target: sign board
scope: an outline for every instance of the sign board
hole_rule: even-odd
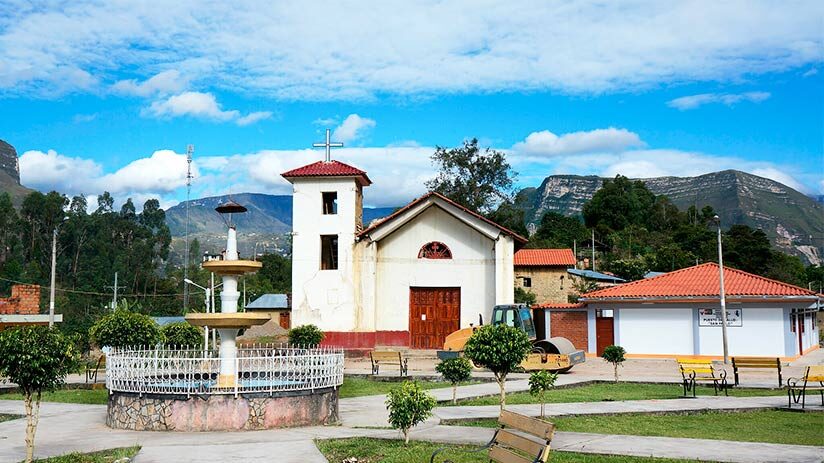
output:
[[[722,322],[721,309],[715,309],[701,308],[699,311],[699,326],[722,326]],[[742,320],[742,309],[738,308],[726,308],[727,324],[728,327],[741,327],[743,323]]]

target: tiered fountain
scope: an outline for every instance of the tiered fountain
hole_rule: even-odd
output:
[[[338,388],[343,382],[343,353],[342,349],[261,346],[249,348],[237,348],[236,341],[239,330],[270,321],[269,315],[238,312],[238,277],[259,270],[263,265],[259,262],[239,259],[235,225],[232,220],[233,214],[246,212],[246,208],[230,200],[216,208],[228,226],[227,246],[223,259],[204,262],[202,267],[222,276],[221,313],[189,313],[185,320],[194,325],[216,329],[220,338],[220,351],[210,351],[207,346],[179,348],[166,346],[112,349],[107,356],[106,384],[110,394],[108,405],[107,424],[113,428],[137,430],[211,431],[222,430],[249,430],[334,423],[337,419],[338,405]]]

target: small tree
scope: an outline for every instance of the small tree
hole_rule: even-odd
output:
[[[55,328],[37,326],[31,327],[16,328],[0,332],[0,376],[6,376],[12,382],[18,385],[22,392],[27,419],[25,443],[26,443],[26,463],[33,462],[35,435],[38,423],[41,397],[43,391],[52,391],[63,383],[65,376],[76,369],[78,365],[78,358],[73,341]]]
[[[615,345],[611,345],[606,347],[601,357],[606,361],[612,363],[614,367],[614,372],[615,382],[617,383],[619,378],[618,373],[618,367],[626,360],[625,357],[626,352],[624,348],[620,346]]]
[[[409,443],[409,430],[413,427],[429,418],[432,414],[432,410],[437,403],[435,399],[432,395],[421,389],[420,385],[415,381],[406,381],[398,387],[391,388],[387,396],[386,405],[389,412],[389,423],[394,429],[398,429],[403,433],[405,444]]]
[[[500,406],[502,411],[505,405],[505,384],[506,376],[519,365],[525,359],[532,348],[532,344],[526,333],[518,329],[502,324],[497,325],[488,325],[480,328],[467,340],[464,351],[465,356],[477,365],[487,368],[493,372],[500,388]]]
[[[288,333],[288,340],[290,345],[298,347],[315,347],[319,345],[324,338],[324,333],[317,326],[310,324],[292,328]]]
[[[204,334],[202,330],[184,321],[185,322],[177,322],[166,325],[161,329],[165,344],[174,346],[189,347],[196,347],[202,345],[204,341]]]
[[[99,347],[153,346],[163,341],[163,336],[159,327],[149,316],[121,309],[115,311],[103,317],[94,324],[89,332],[91,338]]]
[[[539,398],[541,405],[541,418],[545,417],[545,395],[554,385],[558,377],[557,373],[552,372],[545,370],[539,370],[531,373],[529,380],[529,391],[532,396]]]
[[[458,357],[444,360],[436,366],[435,370],[443,376],[448,381],[452,384],[453,394],[452,401],[454,405],[456,402],[456,396],[457,386],[459,382],[467,381],[471,378],[472,366],[470,362],[465,357]]]

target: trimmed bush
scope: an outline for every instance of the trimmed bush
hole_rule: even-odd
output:
[[[558,377],[557,373],[552,372],[545,370],[539,370],[531,373],[529,380],[529,391],[532,396],[539,398],[541,405],[541,418],[545,417],[545,395],[554,385]]]
[[[493,372],[500,388],[500,405],[502,411],[505,404],[505,381],[508,374],[520,366],[521,362],[525,359],[532,348],[532,344],[525,332],[516,328],[503,324],[482,326],[465,342],[464,355],[475,364],[487,368]]]
[[[625,358],[626,351],[623,347],[616,345],[611,345],[606,347],[601,357],[606,361],[612,363],[614,368],[614,376],[616,384],[619,381],[618,368],[626,359]]]
[[[422,389],[416,381],[406,381],[398,387],[390,389],[387,397],[386,404],[389,411],[389,423],[393,428],[402,431],[406,445],[409,441],[409,430],[413,427],[429,418],[432,414],[432,409],[436,406],[437,402],[435,398],[430,394]]]
[[[435,370],[443,376],[448,381],[452,384],[453,394],[452,400],[453,404],[456,403],[456,392],[458,383],[467,381],[471,378],[472,366],[468,359],[462,357],[458,357],[444,360],[435,367]]]
[[[322,341],[324,337],[324,333],[315,325],[310,324],[292,328],[288,333],[289,345],[296,347],[317,347]]]
[[[163,341],[163,337],[159,327],[149,316],[121,309],[115,311],[103,317],[94,324],[89,332],[91,339],[100,347],[116,347],[139,346],[146,347],[153,346]]]
[[[204,341],[204,331],[184,321],[180,322],[171,323],[162,327],[161,331],[164,338],[164,343],[170,346],[193,347],[199,347],[203,345]]]

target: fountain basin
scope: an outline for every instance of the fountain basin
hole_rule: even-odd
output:
[[[211,328],[246,328],[257,325],[261,325],[269,321],[271,318],[269,314],[246,312],[239,312],[237,313],[192,313],[186,314],[185,318],[188,323],[197,326],[207,326]]]
[[[262,263],[260,262],[247,260],[216,260],[212,261],[207,261],[202,263],[202,268],[220,275],[242,275],[248,273],[255,272],[262,268]]]

